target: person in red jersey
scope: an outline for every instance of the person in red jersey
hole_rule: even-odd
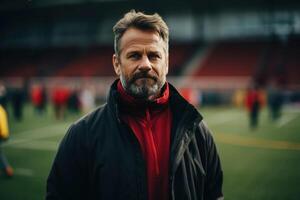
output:
[[[251,85],[248,89],[246,94],[245,101],[246,107],[247,109],[249,114],[250,124],[249,124],[251,129],[253,129],[257,128],[259,119],[259,114],[261,110],[264,103],[263,96],[257,85]]]
[[[181,96],[173,86],[165,80],[168,72],[168,46],[169,34],[167,25],[158,14],[148,15],[140,12],[130,11],[116,23],[113,29],[115,36],[115,53],[112,58],[114,69],[119,78],[111,85],[107,103],[73,124],[61,143],[48,178],[46,199],[72,199],[133,200],[138,199],[147,200],[212,200],[223,199],[222,189],[223,175],[219,158],[214,141],[199,112]]]

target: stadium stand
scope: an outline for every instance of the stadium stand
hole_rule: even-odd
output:
[[[1,65],[5,70],[0,74],[4,77],[22,77],[26,78],[38,76],[63,77],[63,76],[70,77],[104,76],[115,76],[112,64],[112,60],[113,50],[112,46],[96,46],[83,49],[70,47],[66,48],[51,48],[39,50],[40,49],[18,49],[2,52],[1,53]],[[172,45],[169,52],[170,60],[169,75],[173,76],[175,75],[179,75],[186,61],[188,61],[195,51],[198,45],[194,44],[184,43],[185,44]]]
[[[288,79],[290,84],[299,84],[300,82],[300,61],[299,57],[300,53],[300,38],[291,38],[291,41],[290,39],[287,52],[286,65],[287,66],[285,66]]]
[[[111,61],[112,59],[113,50],[112,47],[102,46],[104,47],[93,47],[86,50],[84,50],[76,57],[60,69],[57,70],[54,74],[54,76],[114,76],[114,73]]]
[[[169,65],[169,75],[172,76],[176,76],[181,75],[186,63],[193,56],[200,44],[194,43],[183,43],[179,44],[171,45],[169,48],[169,60],[170,58]]]
[[[59,48],[37,49],[27,49],[22,48],[18,49],[8,49],[0,51],[0,59],[1,57],[0,64],[2,69],[1,76],[4,77],[19,77],[28,78],[38,76],[52,76],[53,72],[65,65],[68,62],[78,55],[78,52],[72,48]]]
[[[278,40],[273,40],[269,41],[265,40],[223,41],[215,44],[202,61],[197,64],[197,68],[192,75],[195,77],[208,77],[212,76],[217,77],[244,77],[264,77],[264,79],[274,79],[284,84],[299,84],[299,78],[300,72],[298,55],[300,55],[300,39],[292,37],[288,42],[284,44]],[[26,78],[38,76],[47,77],[65,76],[70,77],[103,76],[115,76],[111,62],[111,57],[114,49],[110,46],[96,46],[83,49],[70,47],[64,48],[32,49],[12,49],[0,50],[0,63],[2,70],[1,77],[22,77]],[[179,43],[170,46],[169,55],[170,59],[169,68],[169,76],[176,76],[181,75],[186,63],[190,60],[196,51],[200,46],[199,44],[183,43]]]
[[[22,49],[16,50],[11,49],[7,49],[5,50],[1,50],[0,54],[0,58],[1,74],[2,77],[12,77],[14,76],[29,77],[35,74],[36,74],[37,70],[34,66],[34,62],[35,56],[33,51],[26,50]]]
[[[226,77],[241,76],[252,77],[261,81],[260,78],[263,77],[263,83],[270,79],[274,79],[282,84],[299,84],[300,70],[299,66],[300,64],[298,57],[300,54],[300,39],[292,39],[286,44],[284,44],[278,40],[267,41],[269,40],[245,41],[223,41],[216,44],[212,49],[198,65],[193,74],[194,77]]]
[[[197,69],[193,75],[196,76],[252,76],[260,60],[261,53],[266,44],[262,42],[258,42],[240,41],[239,42],[233,41],[225,41],[215,44],[215,45],[203,61],[204,62],[200,63]]]

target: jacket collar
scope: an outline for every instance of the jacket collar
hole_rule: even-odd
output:
[[[176,133],[178,128],[182,128],[180,124],[181,124],[186,128],[192,128],[194,122],[200,122],[203,118],[195,108],[183,98],[172,84],[168,83],[169,91],[169,104],[171,109],[172,115],[172,137],[171,141],[173,141],[174,137],[178,137]],[[118,86],[119,79],[118,79],[114,81],[114,82],[111,86],[110,91],[108,97],[108,105],[111,110],[116,116],[119,121],[120,117],[119,112],[120,110],[120,99],[119,101],[120,95],[117,88]]]

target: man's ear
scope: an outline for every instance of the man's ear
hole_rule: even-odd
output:
[[[168,74],[169,66],[169,54],[167,54],[166,57],[166,76]]]
[[[112,60],[115,72],[119,77],[121,75],[121,71],[120,66],[119,57],[115,54],[113,54]]]

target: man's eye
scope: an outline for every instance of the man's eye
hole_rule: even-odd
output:
[[[149,60],[157,60],[161,58],[158,54],[151,54],[147,57],[149,57]]]
[[[133,59],[139,59],[140,57],[140,55],[138,54],[130,54],[128,57],[128,58]]]

